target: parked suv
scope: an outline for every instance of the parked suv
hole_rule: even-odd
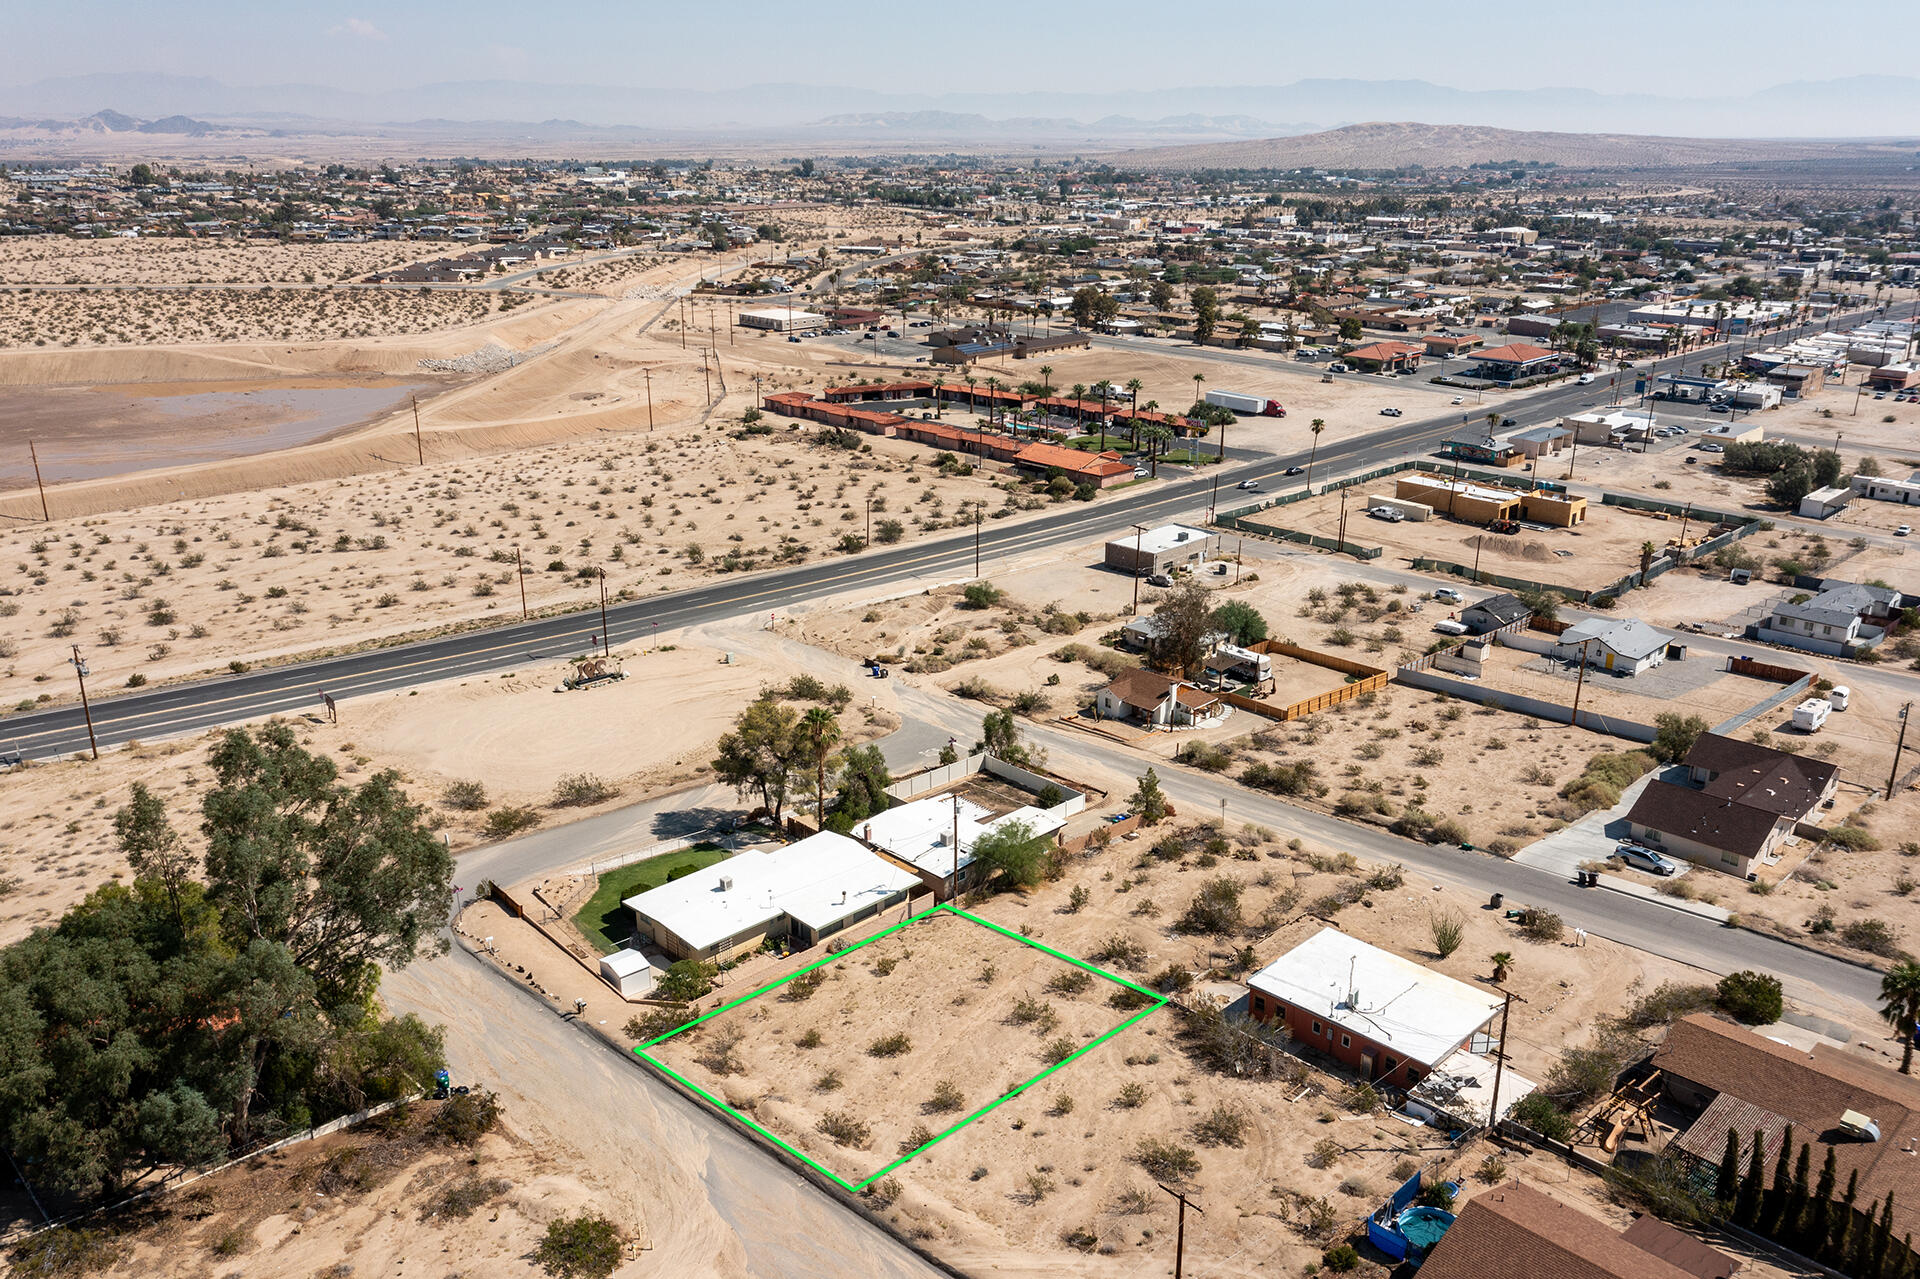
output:
[[[1623,842],[1617,845],[1615,854],[1628,865],[1661,876],[1672,876],[1678,872],[1678,866],[1657,851],[1632,842]]]

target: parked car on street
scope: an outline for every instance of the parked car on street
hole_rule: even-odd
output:
[[[1457,605],[1463,603],[1463,595],[1457,590],[1450,587],[1441,587],[1434,589],[1432,597],[1437,601],[1451,603]]]

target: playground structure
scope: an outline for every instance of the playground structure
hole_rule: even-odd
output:
[[[1651,1149],[1655,1142],[1655,1121],[1651,1112],[1660,1100],[1660,1072],[1656,1070],[1643,1079],[1616,1090],[1585,1122],[1582,1129],[1586,1139],[1595,1142],[1609,1155],[1617,1153],[1622,1140],[1631,1132],[1637,1131],[1641,1142]]]

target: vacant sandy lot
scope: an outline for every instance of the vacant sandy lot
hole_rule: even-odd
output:
[[[451,246],[437,242],[295,243],[159,238],[78,239],[47,235],[0,240],[0,285],[244,284],[345,282],[375,271],[446,254]]]
[[[724,665],[717,649],[691,647],[625,654],[626,680],[576,692],[554,691],[572,667],[563,661],[534,666],[500,677],[459,681],[340,702],[338,725],[311,714],[293,719],[304,746],[333,758],[349,784],[386,767],[399,771],[414,802],[424,805],[456,850],[482,842],[488,814],[502,808],[527,808],[542,824],[570,820],[694,780],[706,771],[715,742],[745,703],[763,687],[784,683],[803,668],[778,656],[734,651],[734,662]],[[6,775],[7,809],[0,821],[0,944],[52,920],[98,884],[127,874],[113,830],[113,818],[134,782],[143,782],[166,803],[177,830],[196,831],[199,804],[211,779],[205,760],[218,734],[107,751],[98,762],[67,760],[32,766]],[[888,689],[880,688],[840,715],[843,739],[857,743],[895,728]],[[556,808],[550,802],[559,779],[590,773],[616,793],[585,808]],[[454,781],[480,782],[485,794],[481,807],[455,807],[446,793]]]
[[[1584,589],[1605,585],[1638,568],[1641,543],[1652,540],[1657,546],[1679,531],[1679,525],[1653,522],[1625,510],[1589,503],[1587,521],[1573,529],[1527,530],[1511,535],[1487,533],[1478,526],[1437,514],[1430,520],[1391,522],[1367,517],[1364,497],[1375,492],[1392,496],[1391,477],[1364,492],[1353,490],[1346,503],[1345,536],[1349,543],[1383,547],[1396,563],[1405,563],[1422,556],[1472,567],[1477,563],[1482,571]],[[1246,518],[1256,522],[1331,538],[1338,534],[1342,518],[1340,498],[1336,494],[1269,508]]]
[[[593,1211],[607,1216],[630,1234],[630,1256],[651,1245],[641,1207],[595,1172],[593,1164],[564,1158],[551,1147],[532,1144],[515,1133],[511,1114],[472,1148],[435,1142],[421,1128],[438,1104],[418,1102],[407,1115],[380,1116],[362,1129],[329,1136],[243,1165],[161,1198],[131,1231],[114,1239],[119,1260],[97,1274],[204,1279],[257,1267],[278,1274],[407,1273],[408,1261],[444,1272],[530,1275],[545,1273],[529,1259],[550,1221]]]
[[[872,454],[825,448],[784,425],[771,436],[741,440],[721,430],[683,429],[604,437],[485,459],[180,503],[130,513],[20,527],[0,536],[0,610],[11,618],[0,657],[0,702],[12,704],[71,693],[62,663],[75,641],[87,648],[99,690],[286,655],[342,646],[474,620],[518,617],[522,580],[530,608],[583,608],[597,601],[601,568],[612,596],[628,598],[674,589],[713,574],[840,554],[844,538],[864,539],[870,495],[876,538],[921,536],[956,525],[967,501],[1005,502],[986,477],[941,476],[918,446],[877,440]]]
[[[1656,715],[1668,712],[1698,716],[1715,725],[1780,691],[1779,684],[1724,672],[1725,660],[1711,655],[1666,664],[1635,676],[1617,675],[1589,665],[1583,679],[1578,665],[1514,648],[1498,647],[1491,649],[1482,679],[1487,686],[1570,706],[1578,688],[1582,710],[1651,724]]]
[[[1222,1076],[1193,1054],[1179,1011],[1165,1008],[893,1172],[877,1208],[898,1227],[962,1267],[1014,1249],[1059,1255],[1065,1268],[1075,1248],[1171,1263],[1171,1207],[1136,1160],[1142,1139],[1161,1139],[1192,1151],[1207,1228],[1188,1233],[1187,1263],[1211,1274],[1294,1273],[1376,1204],[1410,1161],[1436,1155],[1439,1135],[1350,1109],[1347,1077],[1306,1063],[1296,1084]],[[1583,1039],[1593,1019],[1634,987],[1684,975],[1682,969],[1597,941],[1586,947],[1521,942],[1498,913],[1329,851],[1283,848],[1251,830],[1208,847],[1205,828],[1186,828],[1163,846],[1159,829],[1072,861],[1062,878],[1029,896],[993,896],[971,909],[1045,944],[1085,958],[1115,953],[1118,972],[1171,985],[1193,980],[1184,999],[1240,993],[1238,949],[1264,965],[1335,917],[1341,928],[1470,982],[1484,982],[1487,955],[1502,948],[1518,953],[1512,988],[1530,1003],[1513,1036],[1514,1068],[1538,1079],[1560,1046]],[[674,1064],[828,1164],[869,1174],[893,1159],[916,1123],[938,1132],[962,1115],[923,1109],[946,1079],[974,1109],[1046,1065],[1041,1054],[1055,1037],[1083,1044],[1125,1016],[1106,1006],[1098,984],[1076,993],[1047,987],[1066,967],[951,920],[904,931],[823,970],[843,969],[803,1002],[768,995],[714,1019],[671,1053]],[[1222,876],[1238,886],[1241,922],[1222,935],[1182,933],[1176,924],[1202,883]],[[1466,944],[1444,962],[1426,948],[1432,913],[1452,910],[1466,920]],[[864,1145],[841,1146],[816,1128],[827,1111],[851,1111],[870,1126]],[[1238,1144],[1207,1144],[1201,1121],[1220,1111],[1245,1117]],[[899,1057],[868,1056],[872,1041],[897,1031],[911,1040]],[[1315,1204],[1328,1205],[1325,1228],[1314,1229]],[[1075,910],[1067,898],[1079,887],[1089,899]],[[814,1029],[818,1046],[797,1046]]]

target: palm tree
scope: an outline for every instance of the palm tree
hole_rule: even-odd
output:
[[[1052,365],[1042,365],[1039,370],[1041,377],[1043,397],[1051,396],[1052,390],[1050,379],[1054,369]]]
[[[1107,398],[1111,388],[1111,383],[1104,379],[1094,385],[1092,389],[1100,398],[1099,422],[1100,452],[1106,452],[1105,437],[1107,419]]]
[[[1076,407],[1076,428],[1084,435],[1084,408],[1082,403],[1087,387],[1083,384],[1076,383],[1071,386],[1070,393]]]
[[[1327,427],[1323,419],[1315,418],[1310,425],[1310,431],[1313,437],[1309,462],[1304,479],[1306,487],[1310,490],[1311,484],[1311,472],[1317,452],[1317,442],[1320,435]]]
[[[1910,1074],[1913,1059],[1916,1022],[1920,1022],[1920,963],[1909,960],[1896,965],[1886,973],[1881,984],[1882,1016],[1899,1033],[1904,1047],[1900,1073]]]
[[[1201,385],[1206,380],[1204,374],[1200,373],[1196,373],[1191,375],[1196,387],[1195,393],[1196,403],[1200,402],[1202,398]]]
[[[1137,450],[1138,444],[1138,427],[1137,416],[1139,405],[1139,394],[1144,388],[1143,382],[1136,377],[1129,380],[1124,386],[1131,396],[1130,417],[1130,438],[1132,446]]]
[[[1493,980],[1496,984],[1505,982],[1514,963],[1514,958],[1511,952],[1501,951],[1494,954],[1489,958],[1494,967]]]
[[[832,711],[816,705],[803,716],[799,726],[813,755],[816,769],[817,830],[824,830],[825,774],[827,760],[841,737],[837,719]]]
[[[944,383],[944,378],[937,374],[932,380],[933,389],[936,402],[936,418],[943,418],[943,406],[941,394]]]
[[[989,428],[995,427],[996,422],[995,413],[999,403],[997,395],[989,406]],[[989,377],[986,381],[989,391],[998,392],[1003,385],[997,377]]]

